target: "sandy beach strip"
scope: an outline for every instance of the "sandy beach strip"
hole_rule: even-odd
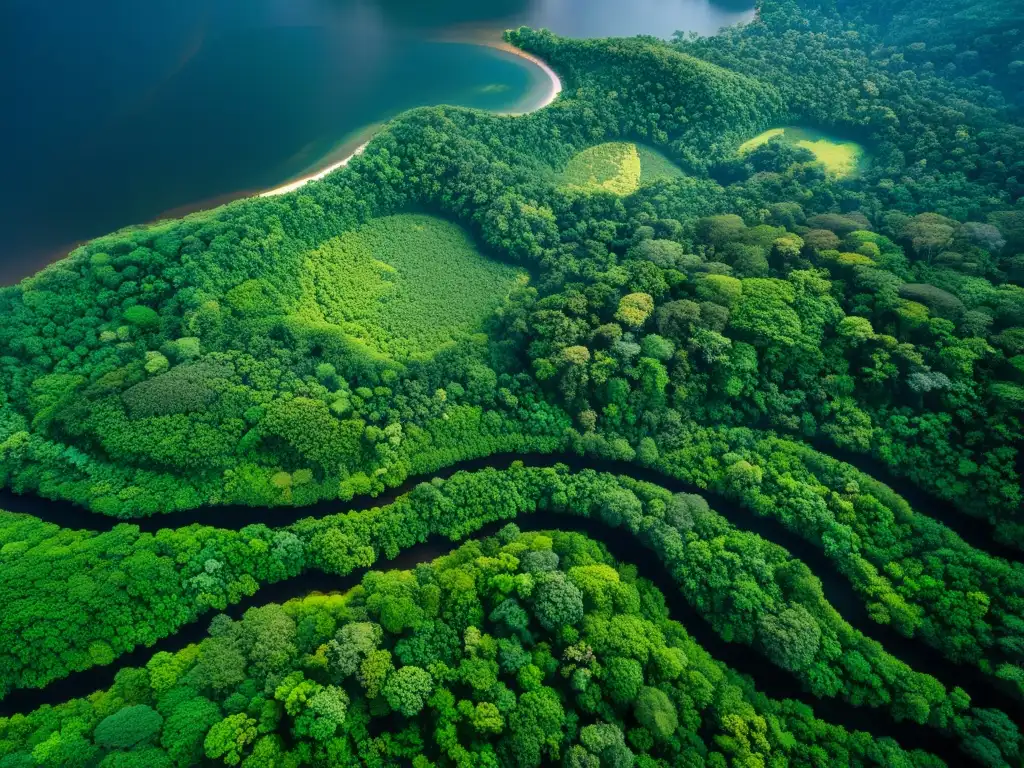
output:
[[[351,160],[364,152],[369,143],[368,140],[356,148],[350,155],[339,161],[321,170],[309,175],[258,194],[259,197],[267,197],[285,194],[296,190],[310,182],[322,179],[329,174],[348,165]]]
[[[562,93],[563,89],[561,79],[553,69],[543,60],[504,41],[482,43],[489,47],[509,53],[533,63],[546,75],[549,81],[549,89],[544,98],[540,103],[528,110],[521,112],[505,112],[497,114],[505,116],[519,116],[531,113],[548,106]]]
[[[502,41],[488,41],[480,44],[512,54],[535,64],[549,79],[549,89],[540,103],[528,110],[521,112],[510,112],[496,113],[500,116],[512,117],[525,115],[543,108],[554,102],[563,89],[561,79],[547,63],[533,55]],[[348,165],[351,160],[363,153],[373,137],[359,146],[352,153],[343,159],[319,171],[258,194],[259,198],[285,194],[296,190],[310,182],[322,179],[331,173]]]

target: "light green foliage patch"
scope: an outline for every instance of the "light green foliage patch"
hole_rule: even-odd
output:
[[[857,174],[865,157],[865,150],[860,144],[850,141],[841,141],[818,131],[803,128],[787,127],[770,129],[747,141],[740,145],[738,153],[743,155],[777,138],[785,143],[811,151],[818,162],[824,166],[827,174],[834,179],[843,179]]]
[[[296,313],[304,319],[339,326],[347,336],[362,341],[377,352],[400,358],[431,354],[460,335],[478,331],[484,318],[500,304],[514,286],[526,280],[525,272],[484,257],[458,226],[434,217],[422,215],[396,215],[374,220],[360,229],[334,238],[308,254],[303,281],[303,297]]]
[[[637,146],[640,162],[641,173],[640,180],[641,184],[646,184],[662,180],[670,180],[684,176],[683,171],[674,163],[660,152],[650,147],[641,144]]]
[[[782,128],[774,128],[766,131],[740,145],[738,151],[740,155],[745,154],[767,143],[777,136],[783,136],[786,130]]]
[[[561,176],[561,183],[565,188],[588,193],[603,191],[619,195],[627,195],[636,191],[640,186],[641,174],[641,158],[635,144],[624,142],[609,142],[585,149],[572,157]]]
[[[565,170],[555,177],[563,188],[589,193],[603,191],[624,196],[637,191],[641,185],[663,180],[669,180],[682,177],[684,172],[668,158],[653,148],[628,142],[609,142],[586,149],[572,157]]]

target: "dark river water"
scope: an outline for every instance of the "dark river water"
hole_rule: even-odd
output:
[[[895,722],[884,713],[852,706],[839,700],[818,698],[804,691],[793,676],[744,646],[723,641],[707,620],[687,602],[672,579],[650,551],[631,536],[619,533],[597,521],[547,513],[534,513],[514,520],[523,531],[548,530],[576,531],[603,543],[614,558],[636,566],[638,575],[653,582],[665,596],[670,618],[682,623],[689,634],[717,660],[751,678],[759,691],[774,698],[799,700],[813,708],[815,715],[837,725],[895,739],[906,749],[923,749],[941,757],[951,765],[963,764],[964,756],[952,739],[930,727],[908,722]],[[46,704],[55,705],[111,687],[119,669],[145,666],[156,652],[176,652],[207,637],[208,615],[147,647],[140,646],[106,666],[92,667],[52,683],[41,689],[15,689],[0,701],[0,716],[26,713]],[[308,571],[292,579],[261,587],[257,594],[229,607],[224,613],[237,620],[250,608],[318,593],[344,592],[358,585],[368,569],[360,569],[344,577]],[[423,562],[429,562],[459,546],[436,535],[425,542],[405,550],[394,559],[379,561],[373,570],[410,569]],[[493,535],[508,522],[500,521],[486,525],[469,538]]]
[[[1019,702],[1008,689],[973,666],[952,663],[921,640],[904,637],[890,627],[872,622],[862,599],[821,548],[771,518],[759,516],[728,498],[691,486],[665,474],[629,463],[563,454],[500,454],[461,462],[425,476],[411,478],[378,498],[360,497],[348,502],[328,501],[305,507],[258,508],[235,506],[208,507],[129,521],[145,532],[200,523],[235,530],[256,522],[279,528],[306,518],[362,510],[390,503],[429,477],[449,477],[461,471],[475,471],[488,467],[504,469],[519,460],[532,467],[564,464],[573,471],[592,469],[651,482],[675,492],[700,493],[714,509],[741,530],[755,533],[787,550],[821,580],[824,596],[847,622],[919,672],[931,674],[948,688],[959,686],[967,692],[975,706],[999,708],[1008,713],[1019,713]],[[525,528],[556,528],[580,531],[606,544],[614,557],[638,566],[640,575],[653,581],[665,593],[673,614],[713,656],[754,679],[761,691],[778,698],[796,698],[813,705],[819,716],[846,727],[894,737],[907,748],[922,748],[942,755],[952,765],[963,764],[954,744],[930,727],[890,720],[886,714],[831,699],[819,699],[805,692],[795,678],[747,647],[724,641],[683,597],[668,571],[636,537],[609,528],[599,521],[545,512],[518,516],[514,522]],[[0,701],[0,715],[24,712],[47,703],[56,703],[109,686],[118,668],[144,664],[156,650],[174,651],[203,638],[208,621],[205,617],[160,640],[154,648],[140,648],[115,660],[111,666],[91,668],[40,689],[16,689]],[[0,509],[33,515],[64,528],[110,530],[120,522],[66,502],[45,500],[33,495],[18,496],[6,489],[0,490]],[[357,584],[362,572],[341,579],[310,571],[294,579],[262,587],[256,595],[229,609],[228,613],[238,618],[247,607],[299,597],[313,591],[344,590]],[[416,563],[433,559],[455,545],[435,536],[430,541],[401,553],[394,561],[378,564],[377,568],[409,568]],[[481,533],[494,533],[504,522],[486,525]]]
[[[541,512],[518,517],[515,521],[522,531],[551,530],[576,531],[603,543],[616,560],[635,565],[639,576],[652,581],[665,597],[670,618],[682,623],[689,634],[717,660],[752,679],[759,692],[777,699],[794,699],[812,707],[816,716],[851,730],[867,731],[876,737],[891,737],[906,749],[921,749],[940,756],[950,765],[971,764],[952,738],[927,726],[909,722],[895,722],[884,713],[850,705],[840,700],[818,698],[804,691],[792,675],[745,646],[723,641],[708,621],[686,601],[670,575],[646,547],[631,536],[614,531],[598,521]],[[0,716],[26,713],[46,704],[55,705],[111,687],[118,669],[144,666],[156,652],[176,652],[207,637],[208,615],[147,647],[141,646],[115,660],[112,664],[76,672],[41,689],[15,689],[0,701]],[[223,613],[237,620],[250,608],[318,593],[345,592],[359,584],[368,569],[360,569],[346,576],[333,576],[310,570],[289,580],[262,586],[257,594],[231,606]],[[420,562],[429,562],[459,546],[436,535],[425,542],[405,550],[393,559],[379,561],[373,570],[410,569]],[[486,525],[469,538],[478,538],[495,534],[507,521],[499,521]]]
[[[498,40],[503,29],[525,24],[573,36],[671,35],[678,30],[707,34],[752,16],[753,0],[497,0],[493,2],[389,0],[171,0],[41,3],[36,0],[5,0],[0,6],[0,97],[4,106],[4,148],[0,160],[0,284],[10,284],[68,252],[74,244],[125,226],[205,207],[273,187],[344,157],[375,125],[410,107],[444,103],[502,111],[522,111],[537,105],[550,83],[537,66],[506,52],[463,41]]]

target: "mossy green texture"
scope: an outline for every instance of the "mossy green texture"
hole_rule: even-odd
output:
[[[338,326],[348,337],[362,342],[376,352],[396,358],[430,355],[459,336],[479,331],[483,320],[518,285],[528,280],[525,272],[484,256],[462,228],[438,218],[415,214],[401,214],[373,220],[361,228],[332,239],[308,253],[302,281],[303,295],[297,313],[304,319]]]
[[[821,132],[805,128],[787,127],[770,129],[743,143],[738,149],[739,154],[743,155],[777,138],[785,143],[808,150],[814,154],[816,160],[824,166],[827,174],[834,179],[842,179],[857,175],[866,157],[864,147],[855,142],[841,140]]]
[[[640,179],[642,185],[663,180],[671,180],[683,177],[684,173],[674,162],[657,150],[642,144],[638,144],[637,149],[640,159],[641,174]]]
[[[585,149],[573,156],[559,178],[561,185],[565,188],[587,193],[608,192],[622,196],[634,193],[643,185],[661,180],[670,180],[684,175],[681,169],[660,152],[650,147],[629,142],[608,142]]]
[[[641,158],[635,144],[624,142],[609,142],[587,148],[572,157],[561,177],[562,185],[566,188],[587,193],[600,192],[609,192],[622,196],[631,194],[639,188],[641,177]]]

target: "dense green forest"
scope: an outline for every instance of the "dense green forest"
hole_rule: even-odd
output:
[[[250,610],[241,621],[213,621],[206,639],[175,654],[159,653],[144,668],[122,669],[111,689],[47,710],[0,722],[0,742],[8,747],[6,764],[73,766],[188,766],[206,758],[231,765],[257,766],[340,765],[543,765],[591,766],[759,764],[770,758],[822,764],[934,767],[934,758],[817,720],[806,707],[761,696],[745,680],[711,658],[667,612],[663,595],[582,535],[556,532],[521,534],[512,525],[497,537],[472,543],[412,571],[371,572],[350,593],[314,596]]]
[[[524,28],[507,33],[509,42],[547,61],[563,80],[563,94],[545,109],[515,118],[450,107],[419,108],[391,120],[348,167],[281,197],[259,198],[98,238],[16,286],[0,289],[0,485],[35,500],[35,515],[0,515],[0,698],[103,667],[291,579],[355,574],[439,535],[455,543],[491,524],[538,512],[600,523],[649,552],[672,592],[714,630],[704,647],[668,616],[662,592],[577,532],[519,533],[513,526],[412,571],[367,574],[353,591],[252,608],[240,621],[214,616],[206,640],[118,673],[110,690],[0,719],[0,766],[296,765],[531,766],[941,766],[940,757],[833,723],[798,700],[767,698],[752,681],[712,658],[726,644],[740,644],[791,684],[794,697],[875,717],[953,748],[956,759],[989,766],[1021,765],[1024,687],[1024,143],[1021,103],[1024,18],[1016,5],[930,0],[762,0],[756,20],[709,38],[574,40]],[[345,508],[464,461],[502,454],[567,456],[617,473],[513,464],[421,483],[380,507]],[[48,522],[48,506],[71,502],[122,524],[78,531]],[[141,530],[131,520],[191,510],[199,524]],[[275,523],[275,510],[330,503],[332,514]],[[243,525],[230,525],[225,505],[252,508]],[[889,486],[912,488],[913,504]]]
[[[1017,107],[1024,106],[1024,89],[1021,78],[1024,68],[1024,8],[1015,3],[990,4],[959,0],[936,2],[929,0],[838,1],[834,3],[822,3],[821,8],[837,11],[855,25],[867,23],[877,26],[879,39],[895,54],[930,72],[936,71],[948,78],[962,80],[965,87],[1001,89]]]

